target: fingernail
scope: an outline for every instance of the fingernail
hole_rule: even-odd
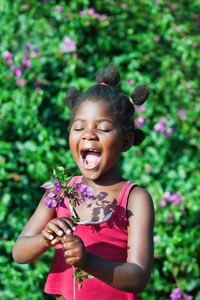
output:
[[[68,234],[72,233],[71,232],[71,230],[69,229],[65,232]]]
[[[72,228],[74,232],[76,229],[76,227],[74,226]]]
[[[58,235],[60,236],[64,233],[61,231],[62,230],[58,231]]]
[[[53,238],[52,234],[51,236],[50,234],[49,239],[52,240]]]

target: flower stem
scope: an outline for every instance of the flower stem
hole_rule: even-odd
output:
[[[72,266],[73,270],[73,288],[74,296],[74,300],[76,300],[76,296],[75,285],[76,281],[75,276],[75,270],[74,266]]]

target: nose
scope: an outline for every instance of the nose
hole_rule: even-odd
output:
[[[83,133],[82,138],[84,140],[97,140],[98,138],[94,130],[92,129],[85,129]]]

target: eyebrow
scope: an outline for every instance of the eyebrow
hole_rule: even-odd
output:
[[[104,122],[108,122],[112,124],[114,124],[114,121],[112,121],[108,119],[97,119],[97,122],[100,123]],[[87,120],[80,118],[78,118],[74,120],[74,122],[81,121],[83,122]]]

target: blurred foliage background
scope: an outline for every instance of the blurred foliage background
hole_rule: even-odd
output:
[[[1,0],[0,5],[0,145],[0,253],[0,298],[5,300],[14,298],[24,300],[55,299],[51,296],[43,294],[43,288],[53,254],[53,249],[31,265],[18,265],[12,260],[11,251],[17,237],[36,207],[42,195],[41,184],[49,178],[50,171],[56,166],[63,165],[73,172],[78,173],[69,151],[67,126],[69,121],[69,111],[65,104],[65,93],[70,86],[75,86],[83,91],[93,84],[97,69],[108,63],[114,63],[121,70],[121,89],[129,95],[138,84],[147,84],[151,90],[150,99],[136,111],[136,125],[146,131],[147,136],[141,146],[133,148],[122,156],[120,167],[124,177],[136,182],[151,193],[154,201],[156,213],[155,236],[155,257],[151,279],[147,288],[141,295],[141,299],[155,300],[174,299],[200,299],[199,252],[200,248],[199,203],[200,190],[199,185],[199,153],[198,148],[200,140],[200,91],[199,87],[200,69],[199,50],[200,0],[192,0],[173,1],[167,0],[98,0],[94,1],[84,0],[63,1],[59,0],[28,1],[18,0],[13,1]]]

